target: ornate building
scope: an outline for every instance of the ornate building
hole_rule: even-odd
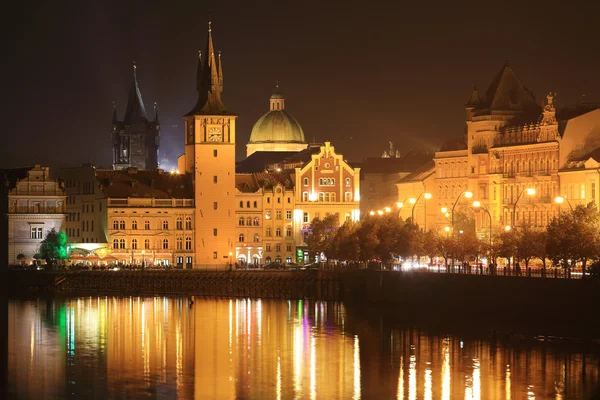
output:
[[[153,121],[149,121],[137,80],[137,67],[134,63],[133,79],[123,120],[118,119],[116,107],[114,104],[112,126],[113,169],[124,169],[132,167],[143,170],[149,170],[158,168],[158,154],[160,131],[160,126],[156,102],[154,106],[155,117]]]
[[[302,128],[295,118],[285,110],[285,98],[279,91],[277,85],[277,89],[270,99],[270,108],[253,126],[249,142],[247,145],[247,157],[256,152],[270,151],[277,152],[297,152],[307,148]]]
[[[49,168],[36,165],[27,172],[27,177],[17,181],[15,187],[8,193],[8,264],[16,264],[17,262],[30,263],[39,249],[40,244],[50,230],[61,231],[65,218],[65,201],[66,197],[64,189],[59,182],[50,178],[49,173]]]
[[[429,229],[450,225],[450,218],[440,212],[443,207],[451,209],[455,203],[464,206],[477,199],[489,210],[494,228],[529,225],[535,227],[545,227],[553,217],[557,216],[561,206],[554,201],[557,196],[564,196],[568,199],[579,199],[580,204],[598,200],[593,175],[582,173],[583,167],[600,145],[600,111],[595,106],[579,107],[575,110],[556,111],[555,94],[547,94],[543,108],[539,106],[534,96],[523,84],[510,66],[506,63],[482,97],[475,87],[465,107],[467,132],[465,140],[446,147],[435,153],[434,164],[429,169],[434,175],[406,177],[398,183],[399,201],[408,196],[415,197],[426,191],[432,194],[426,213],[417,222]],[[488,214],[467,207],[466,211],[473,210],[478,230],[484,233],[490,233]],[[579,171],[567,186],[560,184],[572,168]],[[468,191],[474,195],[470,201],[460,194]],[[587,163],[593,169],[593,160]],[[418,180],[423,184],[415,185]]]

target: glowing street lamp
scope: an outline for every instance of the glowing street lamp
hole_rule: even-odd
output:
[[[378,215],[382,215],[385,213],[381,210],[378,210],[377,213]]]
[[[564,196],[559,196],[555,198],[555,203],[559,204],[559,205],[564,203],[566,201],[569,206],[572,212],[573,210],[573,208],[571,204],[568,199]]]
[[[369,214],[370,215],[372,216],[375,215],[375,211],[370,211]]]
[[[515,221],[516,207],[518,202],[523,194],[525,193],[529,196],[533,196],[536,194],[536,190],[533,188],[524,188],[519,194],[514,204],[513,203],[512,223],[511,225],[513,229],[515,226]]]
[[[469,199],[473,196],[472,192],[468,191],[464,191],[460,193],[455,201],[451,210],[452,220],[451,222],[452,232],[454,236],[454,211],[457,204],[460,199],[464,194],[465,198]]]
[[[417,225],[415,224],[414,213],[415,207],[418,201],[421,197],[425,197],[425,200],[431,199],[432,195],[430,193],[424,192],[426,193],[421,193],[416,199],[412,198],[408,199],[413,205],[411,213],[411,221],[413,225]],[[425,218],[424,225],[426,224],[426,220]],[[425,217],[426,219],[426,214]]]
[[[443,229],[447,232],[450,232],[451,228],[448,226],[447,226]]]
[[[387,214],[388,213],[391,211],[391,208],[389,207],[385,207],[384,210]]]
[[[481,208],[486,212],[489,217],[489,221],[490,225],[489,226],[490,246],[490,253],[492,249],[492,217],[487,206],[479,201],[474,201],[473,203],[473,207],[477,208]]]
[[[511,230],[511,226],[510,225],[506,225],[505,227],[505,231],[507,231],[507,232]]]

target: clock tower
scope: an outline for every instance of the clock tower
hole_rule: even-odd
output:
[[[180,163],[180,170],[183,165],[186,172],[194,175],[195,224],[194,247],[196,258],[193,263],[195,268],[212,267],[216,269],[227,269],[235,260],[229,258],[235,256],[235,124],[237,116],[226,109],[221,98],[223,90],[223,72],[220,52],[216,56],[213,45],[211,23],[209,21],[207,45],[204,56],[199,52],[196,84],[198,93],[198,100],[194,108],[185,117],[185,154]]]

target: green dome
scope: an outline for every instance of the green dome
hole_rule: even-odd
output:
[[[305,143],[304,133],[299,123],[286,111],[282,109],[280,110],[272,110],[263,115],[255,124],[252,130],[249,143],[263,143],[267,142],[284,143]]]
[[[273,94],[272,93],[271,99],[284,99],[284,96],[281,94],[277,92]]]

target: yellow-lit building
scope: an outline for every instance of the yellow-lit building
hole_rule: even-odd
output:
[[[415,197],[426,191],[433,195],[427,202],[427,212],[417,222],[428,229],[442,228],[451,224],[451,217],[441,212],[442,208],[452,209],[454,205],[473,211],[478,230],[484,234],[490,231],[488,214],[469,206],[476,200],[489,210],[492,220],[492,228],[527,225],[543,228],[570,202],[573,206],[596,201],[598,180],[593,175],[598,173],[594,156],[600,145],[600,111],[596,105],[588,104],[557,110],[555,101],[556,95],[551,93],[546,96],[543,107],[538,104],[534,96],[522,83],[510,65],[506,63],[482,97],[475,88],[465,107],[466,123],[466,138],[450,144],[435,153],[433,177],[413,177],[413,181],[403,179],[398,183],[399,201],[407,197]],[[554,199],[560,196],[570,200],[558,205]],[[473,196],[467,199],[466,192]]]

